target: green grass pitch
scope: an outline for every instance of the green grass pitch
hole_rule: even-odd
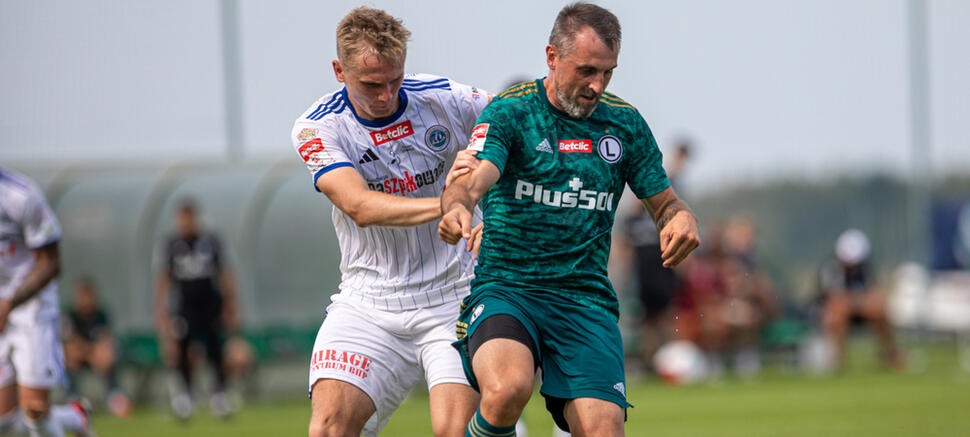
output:
[[[630,436],[916,436],[970,436],[970,374],[959,368],[952,348],[937,348],[924,361],[925,372],[895,373],[876,369],[870,357],[860,357],[856,366],[839,375],[820,377],[785,374],[779,370],[768,369],[758,380],[747,382],[726,378],[718,382],[688,387],[670,387],[653,380],[630,381],[629,398],[636,408],[630,409],[625,433]],[[93,418],[96,429],[101,437],[124,436],[305,436],[310,403],[297,395],[291,400],[248,404],[229,421],[222,423],[201,410],[189,423],[179,424],[165,411],[157,409],[139,409],[128,419],[118,419],[100,413]],[[382,436],[431,436],[426,394],[417,393],[411,396],[394,415]],[[524,415],[531,437],[551,437],[553,424],[538,393],[531,400]]]

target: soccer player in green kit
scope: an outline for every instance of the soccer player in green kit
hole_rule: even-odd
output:
[[[441,198],[443,215],[438,234],[451,245],[465,238],[471,250],[471,210],[483,196],[485,226],[471,295],[465,299],[458,324],[458,347],[469,381],[482,393],[481,405],[467,428],[466,436],[513,437],[515,423],[531,395],[536,369],[542,367],[542,393],[557,426],[578,436],[623,436],[626,402],[622,339],[617,325],[618,303],[606,271],[614,213],[626,183],[650,211],[660,232],[663,262],[667,268],[679,264],[699,243],[697,220],[686,204],[676,197],[661,165],[661,154],[647,125],[634,106],[604,91],[616,66],[620,42],[620,26],[614,14],[593,4],[575,3],[559,12],[546,49],[548,77],[511,87],[497,97],[480,115],[469,148],[478,151],[476,167],[447,186]]]

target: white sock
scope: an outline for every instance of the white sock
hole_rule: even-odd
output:
[[[85,427],[85,419],[82,413],[77,410],[73,405],[55,405],[51,407],[50,417],[66,431],[75,432],[83,430]]]
[[[1,416],[0,417],[0,435],[27,435],[27,429],[24,423],[24,419],[19,408],[16,408]]]
[[[34,419],[24,416],[24,422],[29,434],[32,437],[64,437],[63,431],[59,425],[52,420],[51,421],[50,415],[47,415],[38,419]]]

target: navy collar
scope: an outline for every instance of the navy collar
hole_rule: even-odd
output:
[[[407,95],[403,89],[399,89],[398,96],[400,101],[399,106],[395,113],[387,117],[377,120],[368,120],[360,117],[357,113],[347,94],[346,86],[340,91],[344,99],[358,122],[367,127],[374,128],[381,128],[389,125],[398,119],[405,111],[408,103],[408,99]]]

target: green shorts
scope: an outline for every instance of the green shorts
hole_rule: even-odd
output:
[[[550,398],[565,400],[587,397],[602,399],[615,403],[624,408],[631,406],[626,400],[623,344],[616,318],[605,310],[595,309],[575,302],[552,291],[515,288],[492,283],[476,288],[462,303],[462,308],[457,324],[458,341],[453,344],[461,356],[465,373],[472,387],[479,390],[472,368],[466,342],[481,322],[491,316],[502,314],[510,315],[520,321],[530,334],[539,353],[539,365],[542,370],[542,382],[540,392],[550,405]]]

